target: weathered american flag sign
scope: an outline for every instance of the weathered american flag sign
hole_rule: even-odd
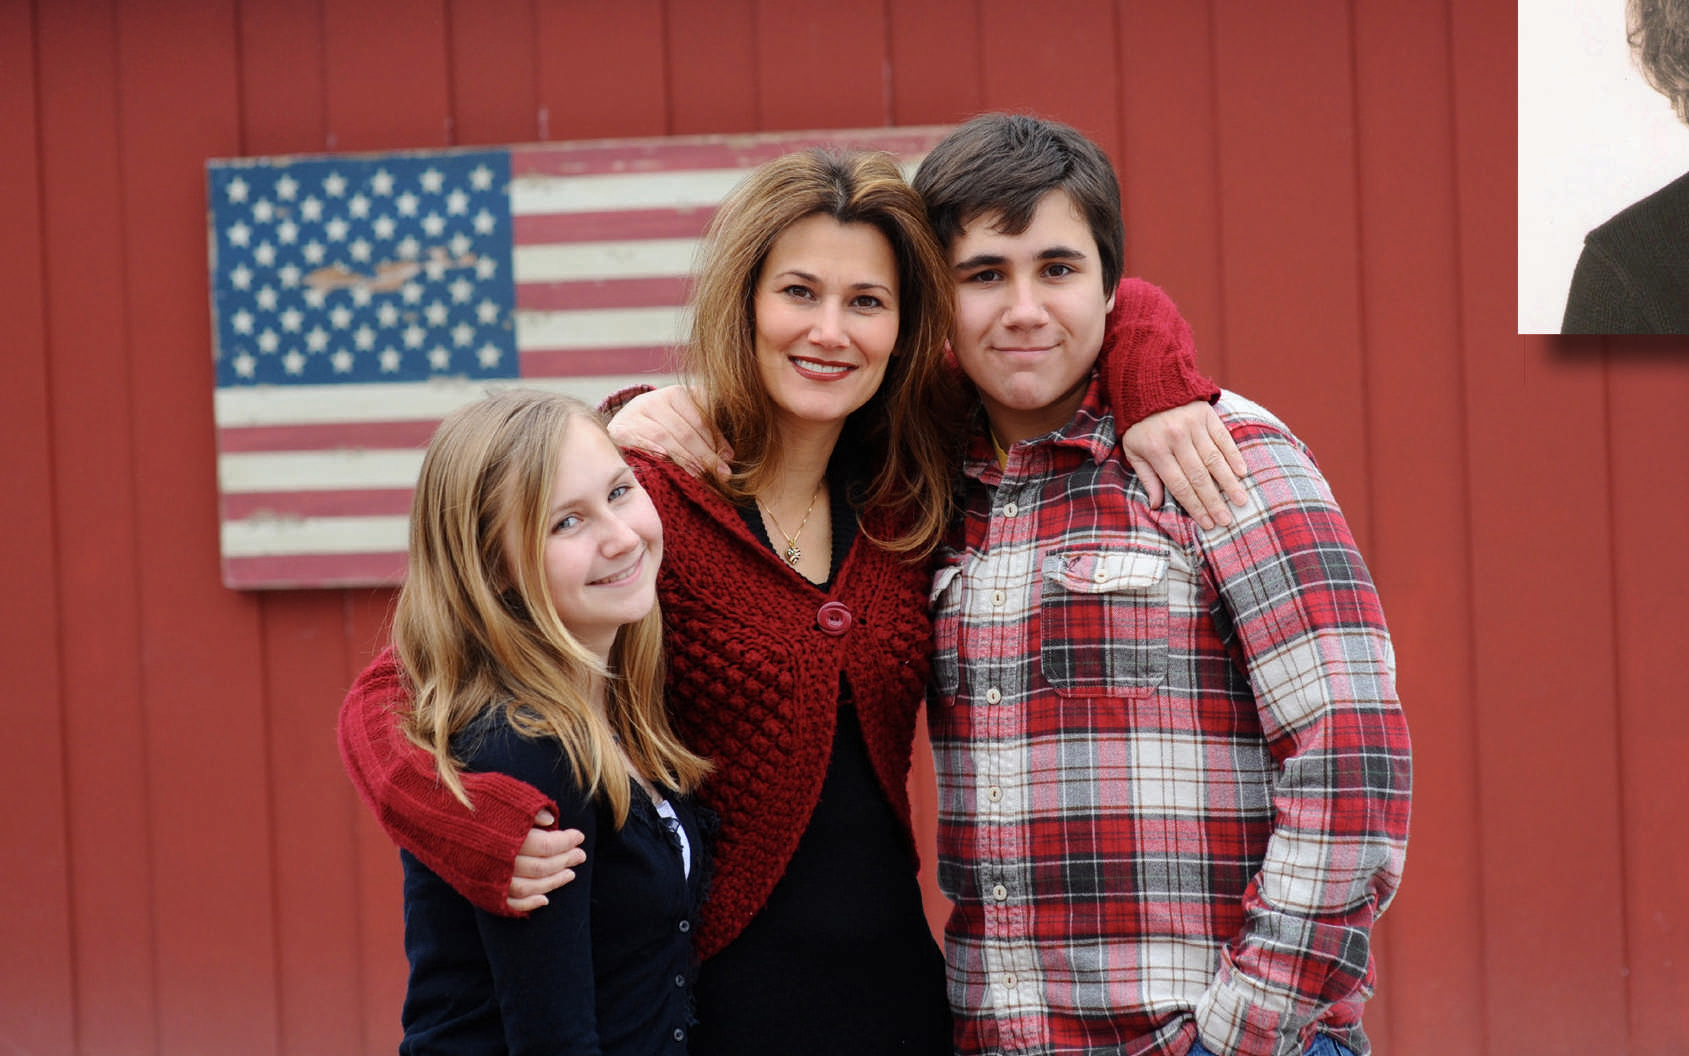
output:
[[[224,160],[207,163],[223,579],[234,588],[390,585],[403,579],[410,496],[426,442],[444,413],[498,386],[529,385],[565,391],[592,402],[631,383],[667,381],[672,350],[685,338],[684,306],[699,238],[719,201],[749,168],[784,152],[816,144],[889,150],[911,168],[947,128],[889,129],[582,142],[490,149]]]

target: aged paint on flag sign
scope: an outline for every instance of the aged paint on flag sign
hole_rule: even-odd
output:
[[[684,304],[699,237],[718,203],[749,168],[789,150],[816,144],[890,150],[911,167],[948,129],[902,129],[585,142],[475,150],[224,160],[207,164],[223,578],[236,588],[392,585],[402,579],[410,495],[425,444],[444,413],[498,385],[538,385],[595,401],[628,384],[668,381],[672,351],[684,338]]]

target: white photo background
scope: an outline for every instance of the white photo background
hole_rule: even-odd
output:
[[[1689,127],[1679,122],[1665,98],[1652,90],[1632,60],[1626,40],[1624,0],[1519,0],[1519,112],[1518,116],[1519,234],[1518,275],[1520,333],[1559,333],[1567,291],[1585,233],[1606,219],[1689,170]]]

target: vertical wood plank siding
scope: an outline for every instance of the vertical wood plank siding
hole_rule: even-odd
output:
[[[389,591],[232,592],[219,585],[202,163],[212,156],[954,122],[983,107],[1033,110],[1077,124],[1111,150],[1123,180],[1129,270],[1165,285],[1193,321],[1208,370],[1280,414],[1313,446],[1368,555],[1390,615],[1416,751],[1416,802],[1406,885],[1377,935],[1381,991],[1367,1018],[1380,1056],[1503,1056],[1597,1051],[1652,1056],[1689,1052],[1689,731],[1681,659],[1688,654],[1689,340],[1518,337],[1514,324],[1516,8],[1499,0],[1309,0],[1286,6],[1223,0],[905,0],[825,9],[752,0],[37,0],[0,6],[0,220],[8,379],[0,394],[1,481],[8,507],[0,633],[12,749],[1,787],[8,904],[0,916],[0,1049],[37,1054],[370,1054],[394,1051],[405,974],[397,860],[341,776],[332,728],[342,690],[385,638]],[[944,906],[930,886],[931,769],[923,754],[914,780],[935,922]]]

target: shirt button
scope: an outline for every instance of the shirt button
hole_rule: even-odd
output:
[[[683,1042],[685,1039],[685,1033],[683,1029],[676,1027],[672,1033],[672,1037],[675,1042]]]
[[[1013,973],[1008,973],[1003,976],[1002,982],[1005,987],[1012,988],[1016,986],[1018,979]]]
[[[1000,901],[1006,901],[1008,897],[1008,892],[1006,887],[1001,884],[997,884],[992,889],[992,894],[995,900]]]
[[[688,933],[691,928],[690,920],[681,920],[678,925],[678,930],[683,933]]]
[[[1001,590],[994,590],[991,596],[992,602],[994,606],[1000,607],[1004,605],[1006,601],[1006,593]]]
[[[1003,507],[1003,514],[1008,517],[1015,517],[1018,513],[1018,505],[1011,501]]]
[[[1095,572],[1093,577],[1095,582],[1102,583],[1107,580],[1107,571],[1099,570]]]
[[[1002,792],[999,786],[991,786],[988,790],[988,797],[993,802],[999,802],[1002,798]]]
[[[997,688],[993,687],[986,691],[985,696],[987,703],[992,704],[1000,703],[1002,699],[1002,694]]]
[[[676,974],[674,978],[674,985],[678,988],[684,988],[686,981],[684,974]]]

